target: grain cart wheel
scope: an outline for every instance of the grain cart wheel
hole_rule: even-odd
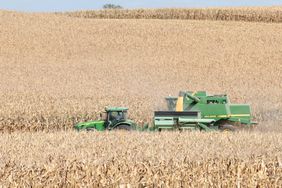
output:
[[[236,129],[233,125],[227,124],[225,124],[221,126],[220,125],[220,129],[221,131],[234,132],[236,131]]]
[[[127,125],[122,124],[118,126],[117,125],[116,130],[130,131],[132,130],[132,127]]]

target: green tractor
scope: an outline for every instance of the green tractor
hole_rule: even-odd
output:
[[[74,128],[79,131],[82,130],[88,130],[86,131],[94,130],[98,131],[111,130],[124,130],[129,131],[136,128],[136,124],[131,120],[127,119],[127,114],[128,108],[120,107],[106,107],[105,110],[104,115],[100,114],[101,118],[101,120],[97,120],[85,122],[82,122],[75,125]]]

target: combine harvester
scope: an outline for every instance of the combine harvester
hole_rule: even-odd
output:
[[[207,93],[203,91],[197,92],[180,92],[178,97],[168,97],[166,98],[168,109],[167,111],[155,111],[154,116],[153,125],[149,127],[148,125],[142,127],[137,125],[131,120],[127,119],[127,114],[128,108],[117,107],[107,108],[105,110],[105,115],[103,120],[84,122],[78,124],[73,127],[77,130],[95,130],[99,131],[119,129],[122,130],[156,131],[169,130],[189,130],[212,131],[216,130],[229,131],[234,131],[240,127],[252,127],[255,123],[251,121],[252,117],[251,116],[250,106],[246,104],[231,104],[227,95],[207,95]]]
[[[193,112],[198,115],[199,120],[206,120],[211,122],[207,124],[204,124],[208,127],[205,127],[200,124],[197,126],[192,126],[191,129],[210,130],[228,130],[233,131],[237,128],[242,127],[251,127],[257,123],[252,122],[252,118],[251,114],[250,105],[246,104],[232,104],[229,99],[227,95],[209,95],[204,91],[193,92],[189,92],[180,91],[178,97],[167,97],[166,99],[169,112],[173,111],[178,112],[177,117],[180,121],[183,116],[181,114],[185,115],[185,113],[189,112]]]

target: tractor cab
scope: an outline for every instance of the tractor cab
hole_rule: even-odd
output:
[[[104,123],[104,127],[109,130],[116,129],[127,130],[131,130],[136,128],[136,124],[131,120],[127,118],[127,114],[128,108],[122,107],[106,107],[105,110],[105,115],[103,119]]]
[[[106,107],[104,113],[99,115],[101,116],[100,120],[94,120],[85,122],[81,122],[75,125],[74,126],[75,129],[79,131],[82,130],[95,130],[100,131],[117,129],[122,130],[131,130],[136,128],[136,124],[131,120],[127,119],[127,114],[128,108],[120,107]]]
[[[120,107],[106,107],[105,110],[105,114],[104,118],[105,122],[105,126],[108,128],[115,128],[115,125],[125,122],[127,122],[127,114],[128,108]]]

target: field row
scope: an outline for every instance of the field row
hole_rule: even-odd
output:
[[[87,11],[67,12],[66,15],[76,17],[90,18],[109,19],[178,19],[201,20],[211,20],[234,21],[261,22],[273,22],[278,23],[282,22],[282,8],[278,7],[271,7],[267,8],[216,8],[194,9],[139,9],[111,9],[107,10]]]

